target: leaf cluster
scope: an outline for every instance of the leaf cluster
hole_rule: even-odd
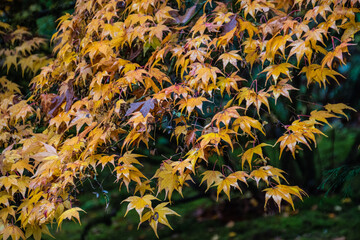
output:
[[[316,135],[322,135],[321,126],[342,115],[348,118],[344,110],[356,110],[344,104],[331,104],[315,109],[307,115],[295,115],[285,123],[272,122],[272,109],[279,101],[292,102],[291,97],[299,84],[322,88],[343,76],[335,70],[339,64],[344,64],[351,40],[360,29],[355,17],[360,2],[344,0],[306,0],[286,1],[238,0],[235,5],[210,0],[190,6],[181,1],[149,0],[87,0],[77,1],[74,13],[65,15],[58,20],[58,30],[52,37],[55,58],[50,60],[31,54],[44,40],[36,38],[26,39],[26,29],[19,28],[13,31],[7,23],[0,23],[0,34],[8,36],[8,47],[0,52],[3,68],[21,67],[23,74],[27,71],[36,72],[43,64],[47,63],[31,81],[32,93],[30,99],[22,98],[18,87],[4,77],[1,78],[1,131],[0,142],[5,149],[1,152],[0,171],[0,221],[5,227],[0,233],[3,238],[23,239],[32,237],[39,240],[42,234],[50,234],[47,225],[56,222],[59,227],[66,218],[80,220],[80,208],[74,206],[76,187],[87,179],[96,177],[99,171],[110,167],[114,182],[132,194],[122,202],[128,202],[127,212],[135,208],[140,218],[139,223],[148,222],[157,235],[158,223],[171,227],[166,215],[179,215],[168,207],[174,193],[183,195],[182,191],[198,178],[210,188],[216,188],[217,199],[224,193],[230,199],[232,189],[240,191],[253,182],[260,188],[265,187],[265,206],[271,197],[281,210],[282,199],[294,207],[292,195],[301,199],[305,192],[297,186],[289,186],[282,169],[274,168],[262,148],[269,147],[280,147],[280,159],[285,151],[289,151],[294,158],[301,145],[316,145]],[[144,169],[145,156],[135,153],[141,148],[153,149],[158,133],[176,139],[176,155],[164,159],[152,176],[146,176]],[[210,163],[211,156],[224,157],[239,144],[244,151],[234,163]],[[265,143],[268,127],[279,129],[282,133],[274,146]],[[40,132],[35,129],[40,121],[45,127]],[[165,194],[165,203],[157,198],[161,192]]]

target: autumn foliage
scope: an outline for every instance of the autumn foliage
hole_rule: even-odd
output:
[[[337,84],[345,79],[337,70],[338,64],[345,64],[349,46],[360,26],[355,16],[359,11],[360,1],[354,0],[246,0],[215,2],[210,0],[193,2],[189,5],[182,1],[150,0],[78,0],[73,14],[67,14],[59,19],[58,30],[51,39],[54,49],[54,59],[33,53],[45,40],[34,37],[23,28],[14,28],[5,23],[0,23],[0,33],[4,45],[0,52],[0,62],[7,71],[17,69],[27,74],[41,70],[31,81],[31,96],[22,96],[19,87],[5,76],[1,77],[0,143],[3,148],[0,159],[0,225],[4,226],[0,233],[3,239],[35,238],[40,240],[42,234],[50,234],[48,227],[55,222],[59,229],[65,219],[80,219],[81,208],[74,206],[76,186],[86,179],[92,178],[105,168],[111,167],[114,182],[132,194],[120,204],[127,204],[127,211],[135,210],[139,215],[139,223],[148,222],[156,234],[159,223],[170,226],[166,216],[179,214],[170,209],[173,195],[180,194],[195,179],[208,190],[215,187],[217,198],[224,196],[230,199],[232,191],[240,191],[253,182],[265,192],[265,205],[272,199],[280,209],[282,200],[294,207],[293,195],[301,199],[305,192],[297,186],[290,186],[282,170],[270,165],[272,161],[262,151],[266,148],[280,148],[280,158],[284,158],[284,152],[289,151],[289,162],[304,145],[309,148],[316,146],[316,136],[323,135],[322,126],[335,118],[348,117],[343,110],[356,110],[342,103],[328,104],[324,106],[314,105],[314,109],[305,115],[295,113],[286,123],[281,123],[271,111],[280,101],[291,105],[300,84],[311,88],[324,88],[329,84]],[[147,176],[143,173],[143,165],[148,159],[137,150],[145,147],[151,150],[159,134],[166,136],[177,146],[175,155],[163,160],[153,175]],[[216,156],[220,159],[239,147],[244,150],[233,165],[224,161],[209,162],[210,157]],[[266,131],[276,128],[282,133],[275,145],[267,144]],[[165,193],[165,199],[159,199],[160,193]]]

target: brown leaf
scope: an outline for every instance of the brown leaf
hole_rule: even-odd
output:
[[[237,19],[236,21],[237,15],[238,14],[233,14],[235,15],[231,16],[231,20],[228,23],[224,24],[223,29],[223,33],[224,35],[229,32],[233,30],[237,25]]]
[[[194,130],[188,131],[188,132],[185,138],[185,142],[188,147],[189,147],[191,143],[193,146],[196,140],[196,131],[197,131],[195,128]]]
[[[145,118],[146,116],[150,111],[151,110],[153,109],[155,105],[154,104],[155,100],[151,99],[150,99],[146,101],[145,101],[143,105],[140,110],[140,111],[143,115]]]
[[[66,102],[65,110],[67,113],[70,109],[74,100],[74,92],[73,87],[74,79],[67,81],[67,86],[64,86],[65,91],[59,96],[52,98],[50,109],[52,109],[48,112],[48,116],[53,117],[57,114],[56,113],[59,109],[59,108],[65,100]]]
[[[170,12],[170,13],[175,20],[176,24],[183,24],[187,22],[194,14],[196,10],[196,8],[198,1],[197,1],[193,7],[187,9],[184,15],[180,15],[176,12],[174,11]]]
[[[48,112],[48,116],[52,118],[53,117],[54,117],[59,109],[59,108],[65,99],[65,95],[62,95],[58,96],[52,99],[50,109],[52,109]]]
[[[41,100],[40,106],[41,106],[42,111],[46,113],[50,110],[53,99],[57,97],[57,95],[52,93],[48,94],[41,94],[40,98]]]
[[[126,113],[125,116],[128,116],[140,108],[139,112],[140,111],[145,118],[150,111],[150,110],[154,109],[155,105],[154,106],[155,100],[153,99],[149,99],[149,100],[142,102],[131,103],[129,108]]]
[[[65,93],[66,103],[65,110],[67,113],[70,109],[70,108],[72,105],[74,98],[74,91],[73,87],[74,79],[73,79],[69,81],[68,82],[67,87],[68,87]]]

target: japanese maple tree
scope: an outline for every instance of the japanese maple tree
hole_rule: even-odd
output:
[[[148,222],[156,234],[159,223],[171,227],[167,215],[179,215],[170,208],[173,194],[180,194],[195,178],[208,189],[216,188],[217,199],[224,194],[230,201],[232,191],[241,191],[252,181],[265,192],[265,207],[271,198],[280,209],[283,200],[294,208],[293,196],[300,198],[306,194],[300,187],[289,185],[282,170],[271,165],[272,161],[262,151],[266,148],[278,148],[282,159],[285,151],[289,151],[294,158],[303,145],[309,148],[316,144],[316,136],[323,135],[322,126],[335,118],[348,117],[343,110],[356,110],[342,103],[317,105],[306,115],[296,113],[285,123],[279,121],[271,111],[280,101],[291,105],[299,83],[312,88],[324,88],[329,84],[337,84],[345,78],[337,71],[338,64],[345,64],[349,46],[360,26],[356,19],[360,4],[358,0],[246,0],[215,2],[210,0],[193,2],[158,0],[78,0],[73,14],[67,14],[59,19],[58,30],[53,36],[54,56],[52,60],[31,53],[45,40],[30,37],[24,28],[14,29],[6,23],[0,23],[0,34],[8,45],[0,52],[3,68],[21,67],[22,72],[42,70],[31,80],[31,96],[22,96],[19,88],[5,77],[0,78],[1,92],[0,142],[3,149],[0,159],[0,224],[5,226],[0,233],[3,239],[35,238],[40,240],[42,234],[50,234],[48,226],[56,221],[58,228],[66,218],[80,220],[81,208],[74,205],[75,197],[73,193],[78,183],[95,176],[106,167],[112,169],[114,182],[132,194],[120,204],[127,204],[127,211],[135,210],[139,216],[139,224]],[[162,133],[177,144],[176,153],[163,161],[151,176],[144,174],[143,165],[147,160],[146,156],[139,153],[139,148],[152,149],[158,133]],[[233,165],[223,161],[209,162],[212,155],[221,158],[240,146],[244,150]],[[274,145],[267,143],[266,131],[271,128],[277,128],[283,133]],[[159,199],[159,193],[164,193],[165,199]]]

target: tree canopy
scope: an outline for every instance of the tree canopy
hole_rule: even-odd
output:
[[[16,84],[5,76],[0,78],[1,92],[0,118],[1,128],[0,143],[3,148],[0,159],[0,223],[5,226],[0,233],[3,239],[40,238],[42,234],[50,234],[48,225],[56,223],[59,229],[65,219],[75,219],[80,222],[81,209],[75,205],[77,187],[88,179],[94,178],[105,168],[111,169],[114,183],[127,190],[131,195],[120,204],[127,204],[127,211],[135,210],[139,216],[139,225],[147,221],[158,237],[157,228],[159,223],[171,227],[167,215],[180,216],[170,208],[174,193],[183,196],[183,190],[195,184],[206,187],[205,192],[215,187],[217,199],[225,195],[230,201],[232,190],[241,191],[253,183],[265,192],[265,206],[270,200],[275,202],[280,211],[283,200],[294,208],[293,195],[301,199],[306,194],[300,187],[291,185],[286,179],[283,170],[273,166],[272,160],[262,151],[267,148],[279,148],[281,161],[291,161],[304,146],[308,148],[316,147],[316,136],[323,135],[322,127],[341,117],[348,119],[348,112],[357,110],[343,103],[313,104],[310,112],[297,112],[296,105],[301,95],[309,96],[313,88],[324,88],[344,81],[344,76],[337,71],[337,67],[345,63],[354,35],[360,28],[357,18],[360,0],[302,0],[284,1],[246,0],[215,2],[210,0],[203,1],[129,0],[85,0],[76,2],[74,13],[62,16],[58,21],[57,31],[51,39],[54,47],[52,58],[37,52],[46,39],[33,36],[26,28],[12,26],[6,22],[0,22],[1,49],[0,62],[6,72],[20,70],[22,74],[35,74],[30,83],[30,93],[24,96]],[[149,149],[148,154],[156,154],[156,143],[159,135],[170,140],[174,155],[166,156],[153,173],[145,171],[147,159],[143,149]],[[290,112],[284,121],[273,111],[280,106]],[[274,145],[268,142],[268,134],[278,138]],[[238,147],[242,153],[234,157],[231,153]]]

